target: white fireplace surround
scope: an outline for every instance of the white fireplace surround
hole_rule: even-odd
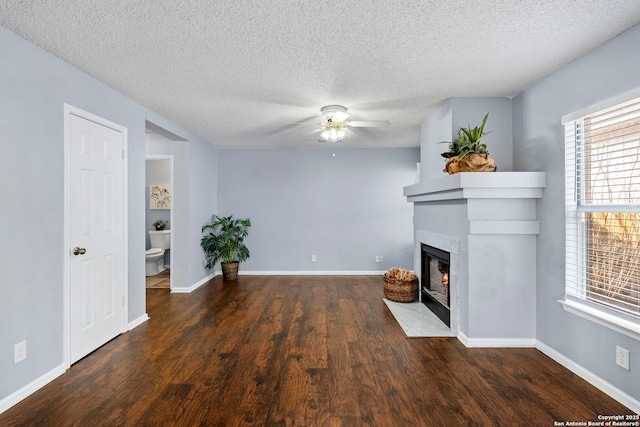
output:
[[[541,172],[495,172],[491,173],[460,173],[419,183],[403,188],[407,201],[414,203],[414,268],[419,277],[421,272],[421,243],[450,252],[450,271],[451,331],[468,347],[531,347],[535,346],[536,292],[536,247],[539,224],[536,217],[536,199],[542,198],[542,191],[545,186],[545,174]]]
[[[452,333],[457,336],[459,332],[459,316],[460,312],[459,285],[460,277],[459,272],[460,244],[459,239],[435,233],[422,230],[415,230],[414,235],[414,271],[421,281],[421,276],[422,268],[421,243],[450,253],[449,268],[449,284],[450,310],[450,328]],[[420,298],[422,301],[422,293],[420,293]]]

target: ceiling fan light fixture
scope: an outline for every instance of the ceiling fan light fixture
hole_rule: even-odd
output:
[[[350,115],[345,112],[338,111],[333,115],[332,120],[334,122],[344,122],[349,116]]]
[[[343,122],[350,115],[346,114],[347,108],[339,105],[329,105],[322,108],[321,111],[322,115],[325,120],[332,120],[336,122]]]
[[[346,134],[346,133],[343,127],[346,124],[342,123],[350,116],[346,112],[346,108],[339,105],[330,105],[322,108],[321,111],[323,117],[326,122],[325,126],[320,136],[324,140],[332,142],[337,142],[343,140]]]
[[[340,141],[344,138],[346,134],[344,129],[339,126],[333,125],[328,125],[323,131],[320,136],[323,139],[332,142],[336,142]]]
[[[344,139],[346,135],[346,129],[353,127],[387,127],[391,123],[387,121],[357,121],[347,120],[349,116],[346,107],[339,105],[329,105],[321,108],[323,122],[317,124],[322,131],[320,137],[322,141],[338,142]]]
[[[345,135],[345,131],[339,127],[335,126],[337,127],[332,127],[329,131],[329,136],[331,141],[339,141],[343,139]]]

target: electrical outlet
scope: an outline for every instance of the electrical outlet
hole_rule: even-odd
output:
[[[315,255],[311,255],[311,262],[317,262],[317,256],[314,254]]]
[[[16,364],[27,358],[27,343],[25,340],[14,345],[14,364]]]
[[[380,262],[379,256],[375,256],[375,262],[378,263]]]
[[[621,367],[627,370],[629,370],[629,351],[621,347],[617,346],[616,347],[616,364]]]
[[[375,261],[376,263],[380,263],[383,262],[383,256],[375,256]]]

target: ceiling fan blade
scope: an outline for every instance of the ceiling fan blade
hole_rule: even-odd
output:
[[[337,111],[331,118],[333,122],[344,122],[349,116],[349,114],[345,112],[341,111]]]
[[[327,125],[322,123],[316,122],[317,123],[303,122],[285,122],[289,125],[287,126],[297,126],[301,125],[308,126],[315,126],[320,128],[325,126]]]
[[[323,129],[318,128],[307,132],[302,135],[307,136],[313,135],[320,132]]]
[[[346,125],[350,127],[386,127],[390,126],[390,122],[388,121],[348,121],[350,122],[346,122]]]

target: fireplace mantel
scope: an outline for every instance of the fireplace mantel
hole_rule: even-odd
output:
[[[408,202],[419,203],[443,203],[463,200],[468,202],[469,234],[539,234],[539,224],[535,217],[535,199],[541,198],[545,182],[545,172],[497,172],[491,173],[468,172],[451,175],[406,187],[404,193]]]
[[[542,197],[545,180],[545,172],[470,172],[445,176],[405,187],[404,194],[414,205],[414,268],[420,272],[420,258],[417,254],[422,243],[451,252],[450,281],[452,330],[466,346],[533,346],[535,335],[536,239],[539,229],[536,213],[536,201]]]
[[[481,198],[542,198],[542,190],[545,186],[545,172],[463,172],[404,187],[404,194],[409,202],[423,202],[449,200]]]

